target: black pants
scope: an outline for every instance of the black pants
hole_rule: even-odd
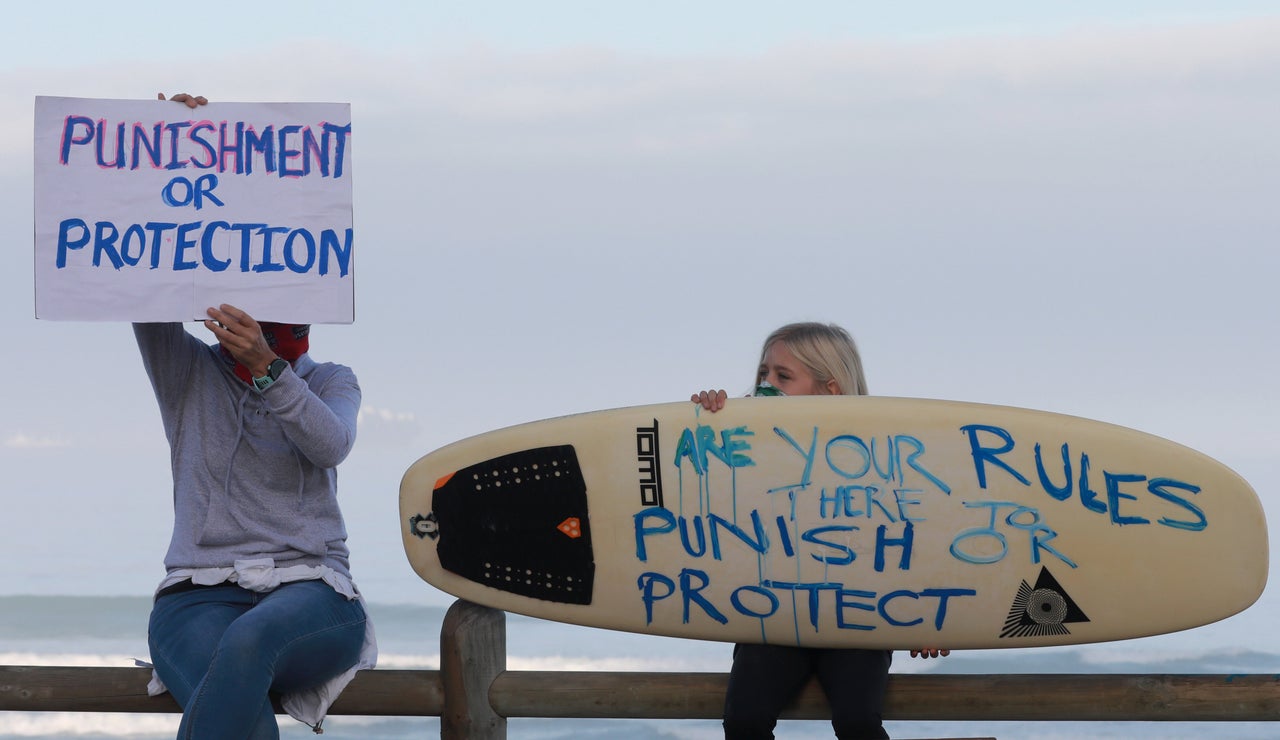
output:
[[[735,646],[724,712],[725,740],[770,740],[780,712],[797,696],[811,675],[816,674],[831,706],[833,728],[838,740],[888,739],[882,725],[882,711],[892,653],[881,650],[804,648],[771,645],[741,644]]]

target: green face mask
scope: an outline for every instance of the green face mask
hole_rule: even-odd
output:
[[[761,383],[757,386],[751,396],[759,397],[772,396],[786,396],[783,392],[766,381]]]

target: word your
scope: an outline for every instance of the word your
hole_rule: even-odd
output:
[[[336,269],[340,278],[350,272],[354,230],[323,229],[317,234],[308,229],[273,226],[263,223],[230,223],[223,221],[177,223],[153,222],[126,225],[123,229],[110,221],[99,221],[91,225],[78,218],[68,218],[59,223],[55,263],[58,269],[65,269],[72,254],[85,249],[92,267],[109,265],[118,271],[126,267],[169,268],[175,271],[195,270],[199,267],[215,272],[282,272],[327,274]]]
[[[1090,477],[1090,459],[1087,453],[1080,452],[1078,476],[1073,471],[1074,458],[1068,444],[1061,444],[1062,484],[1055,484],[1042,456],[1041,444],[1034,445],[1034,459],[1038,483],[1044,492],[1058,501],[1065,501],[1076,496],[1083,507],[1092,512],[1108,515],[1112,523],[1119,525],[1151,524],[1150,518],[1121,511],[1145,494],[1172,506],[1185,519],[1166,515],[1156,520],[1159,525],[1181,530],[1200,531],[1206,528],[1207,521],[1204,511],[1181,494],[1197,494],[1201,490],[1199,486],[1167,477],[1149,478],[1142,474],[1102,472],[1103,492],[1094,490]],[[988,488],[988,468],[1008,474],[1024,486],[1032,486],[1031,481],[1005,458],[1016,446],[1015,440],[1008,431],[996,426],[974,424],[960,427],[968,436],[979,489]]]
[[[95,164],[101,168],[175,170],[189,167],[247,176],[260,172],[282,178],[304,177],[317,173],[322,177],[344,177],[351,124],[321,123],[314,127],[294,124],[278,126],[268,125],[259,132],[247,122],[174,121],[150,124],[121,122],[112,124],[86,116],[70,115],[64,120],[59,149],[59,164],[68,165],[83,152],[83,156],[92,156]]]
[[[887,435],[882,442],[874,437],[869,442],[849,433],[831,436],[821,447],[826,469],[843,479],[855,480],[863,478],[872,472],[883,481],[905,482],[908,471],[921,477],[931,485],[946,494],[951,492],[950,486],[926,468],[922,459],[926,451],[925,446],[919,439],[909,435]],[[698,425],[693,429],[684,429],[676,445],[674,464],[679,468],[686,460],[698,475],[705,475],[712,460],[718,460],[730,469],[754,466],[749,438],[756,433],[743,426],[718,431],[706,425]],[[773,432],[787,443],[800,457],[803,467],[798,482],[772,490],[777,491],[809,487],[819,453],[819,428],[813,427],[809,440],[803,443],[782,427],[774,427]]]

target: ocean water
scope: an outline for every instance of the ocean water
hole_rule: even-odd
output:
[[[144,597],[88,597],[0,596],[0,665],[128,666],[147,657],[145,634],[150,601]],[[1171,650],[1169,641],[1154,638],[1105,645],[1023,650],[957,652],[943,661],[913,661],[900,652],[894,664],[895,672],[1008,673],[1280,673],[1280,654],[1236,649]],[[578,627],[511,615],[507,616],[508,667],[514,670],[689,671],[728,671],[730,646],[720,643],[659,638]],[[1082,738],[1239,738],[1243,740],[1280,739],[1280,723],[890,722],[886,724],[893,738],[923,738],[993,736],[1005,740],[1064,740]],[[0,712],[0,740],[23,738],[76,738],[85,740],[173,738],[178,715]],[[717,720],[568,720],[510,719],[507,736],[513,740],[709,740],[722,737]],[[381,668],[439,668],[438,638],[445,607],[373,603],[370,607],[379,635]],[[331,716],[326,720],[324,738],[331,740],[427,738],[440,736],[437,719]],[[776,736],[804,740],[833,737],[826,721],[781,721]],[[281,716],[282,738],[315,738],[308,727]]]

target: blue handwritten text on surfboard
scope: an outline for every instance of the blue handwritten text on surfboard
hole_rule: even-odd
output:
[[[725,543],[737,543],[746,547],[746,552],[730,553],[728,557],[747,555],[768,555],[775,547],[759,509],[749,511],[750,531],[717,515],[678,516],[669,510],[659,507],[646,507],[633,515],[636,558],[641,562],[648,562],[652,539],[667,542],[667,536],[677,532],[680,546],[691,558],[700,558],[710,555],[713,560],[725,560]],[[838,532],[857,533],[861,528],[851,525],[813,527],[798,534],[800,540],[816,547],[817,551],[807,553],[810,558],[825,565],[842,566],[852,564],[857,558],[855,551],[848,545],[826,536]],[[889,548],[901,548],[897,562],[899,570],[909,570],[914,540],[914,527],[909,521],[903,526],[901,536],[891,536],[885,524],[876,528],[874,568],[878,573],[885,570]],[[795,558],[797,554],[785,517],[777,516],[774,522],[782,555],[788,558]]]
[[[764,620],[783,610],[777,617],[817,627],[821,612],[840,629],[872,630],[880,626],[912,626],[929,622],[941,630],[949,598],[977,594],[971,587],[901,589],[880,595],[837,575],[858,567],[859,553],[875,571],[910,571],[916,523],[924,521],[928,493],[953,494],[952,484],[929,469],[926,443],[912,434],[891,434],[869,437],[824,431],[816,426],[799,430],[777,426],[771,430],[795,456],[796,471],[788,484],[769,487],[767,494],[786,494],[790,511],[764,516],[759,510],[739,511],[735,503],[731,520],[711,512],[686,517],[659,507],[639,511],[634,520],[637,560],[647,563],[655,550],[678,547],[687,558],[723,560],[744,557],[765,560],[802,558],[823,565],[824,575],[812,581],[782,580],[763,573],[756,583],[713,583],[708,570],[685,566],[679,573],[648,571],[637,582],[648,621],[663,603],[679,606],[682,622],[704,618],[723,624],[737,615]],[[951,543],[951,555],[962,562],[983,565],[1007,558],[1012,534],[1026,538],[1031,563],[1050,557],[1077,566],[1056,540],[1059,536],[1034,507],[1002,502],[964,502],[983,516],[983,525],[962,530]],[[718,463],[730,471],[757,465],[752,449],[754,433],[747,426],[721,430],[701,424],[682,431],[673,463],[679,468],[686,463],[701,478],[707,478]],[[1010,474],[1023,485],[1032,485],[1005,457],[1004,439],[998,432],[968,431],[976,465],[991,465]],[[797,527],[800,508],[817,514],[823,525]],[[874,528],[875,536],[850,520],[889,522]],[[797,595],[808,608],[791,613],[785,604],[795,604]],[[1049,481],[1041,457],[1036,457],[1041,481]],[[735,492],[730,502],[737,502],[737,478],[728,479]],[[1132,484],[1133,477],[1111,476],[1119,483]],[[923,606],[932,598],[936,607]]]
[[[884,624],[896,627],[911,627],[925,623],[926,616],[931,616],[933,629],[940,631],[945,623],[949,599],[976,595],[976,590],[967,588],[927,588],[919,590],[901,589],[880,595],[873,591],[849,588],[839,582],[793,582],[765,579],[758,585],[746,585],[734,589],[729,596],[729,607],[739,615],[755,619],[767,619],[776,614],[783,602],[774,591],[802,595],[807,609],[807,621],[816,632],[821,628],[825,594],[831,595],[828,608],[838,629],[873,630],[879,625],[857,621],[859,611],[878,616]],[[685,567],[676,578],[650,571],[640,574],[636,582],[646,611],[646,624],[652,624],[655,605],[679,593],[682,623],[691,622],[694,606],[706,617],[724,625],[730,620],[705,592],[711,584],[707,572]],[[909,598],[916,608],[894,603]],[[929,600],[934,600],[931,615],[927,604]]]
[[[704,475],[708,469],[709,455],[731,468],[753,466],[755,463],[747,453],[750,449],[750,444],[745,438],[755,434],[745,427],[737,427],[720,431],[718,444],[716,431],[707,425],[698,425],[693,429],[685,428],[682,432],[676,446],[674,465],[680,467],[682,459],[688,458],[698,475]]]
[[[922,459],[926,451],[925,445],[914,436],[903,434],[886,436],[883,441],[873,438],[868,442],[852,434],[837,434],[830,437],[822,448],[827,470],[843,479],[854,480],[862,479],[873,471],[883,481],[905,483],[908,470],[913,471],[943,493],[950,494],[951,487],[925,467]],[[698,475],[705,475],[709,468],[709,460],[717,459],[728,468],[752,467],[755,463],[750,454],[751,446],[748,439],[755,432],[743,426],[718,431],[702,424],[682,430],[676,447],[674,463],[678,468],[686,458]],[[806,444],[797,441],[796,437],[782,427],[773,427],[774,433],[783,440],[801,457],[804,467],[796,483],[772,489],[776,491],[808,487],[811,483],[819,447],[819,429],[814,427]]]
[[[973,502],[965,501],[965,507],[976,509],[988,508],[990,517],[987,525],[964,530],[955,537],[950,548],[952,556],[964,562],[976,564],[989,564],[1001,561],[1008,554],[1008,543],[1004,534],[997,526],[998,513],[1007,508],[1013,509],[1004,518],[1004,523],[1012,528],[1026,532],[1030,542],[1030,557],[1033,564],[1040,564],[1042,550],[1056,557],[1073,568],[1078,567],[1075,562],[1048,543],[1059,534],[1042,522],[1039,512],[1034,508],[1010,502],[981,501]],[[973,552],[971,540],[994,543],[998,551],[991,553]]]
[[[874,469],[876,475],[885,482],[905,483],[908,468],[918,474],[939,490],[949,495],[951,487],[926,468],[920,459],[925,454],[925,446],[921,441],[910,435],[886,435],[883,456],[877,454],[878,439],[872,438],[869,443],[857,436],[849,434],[836,434],[829,439],[823,448],[826,469],[844,479],[856,480],[864,478]],[[781,427],[774,427],[773,431],[801,456],[805,464],[798,482],[772,490],[809,487],[811,481],[819,442],[819,429],[814,426],[807,445],[800,444],[793,435]],[[908,451],[904,456],[904,446]]]
[[[1166,477],[1149,477],[1143,474],[1102,471],[1104,493],[1095,490],[1090,480],[1090,456],[1084,452],[1079,453],[1079,475],[1075,477],[1072,463],[1074,458],[1067,442],[1060,446],[1063,484],[1054,484],[1045,463],[1040,444],[1034,444],[1034,460],[1038,482],[1044,493],[1062,502],[1077,494],[1082,506],[1091,512],[1108,515],[1112,523],[1122,526],[1152,524],[1151,518],[1133,513],[1132,507],[1140,502],[1139,495],[1147,494],[1178,509],[1178,514],[1192,518],[1177,518],[1167,514],[1159,517],[1155,523],[1171,528],[1192,531],[1201,531],[1207,527],[1207,519],[1203,510],[1181,494],[1196,495],[1202,489],[1193,484]],[[1015,437],[1006,430],[992,425],[971,424],[961,427],[969,441],[978,487],[987,489],[988,469],[1007,474],[1023,485],[1030,487],[1032,482],[1008,460],[1016,445]],[[1145,491],[1137,485],[1145,483]]]
[[[920,506],[923,502],[913,494],[923,493],[922,489],[893,488],[890,492],[894,499],[887,504],[882,495],[886,492],[874,485],[847,485],[835,487],[830,493],[825,487],[821,491],[819,497],[819,516],[824,519],[839,517],[864,517],[870,519],[877,510],[890,521],[923,521],[923,517],[912,515],[911,508]]]

